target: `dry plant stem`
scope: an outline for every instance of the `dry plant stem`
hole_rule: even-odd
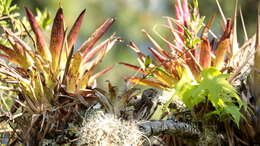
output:
[[[260,59],[260,27],[259,29],[260,25],[260,10],[259,10],[260,1],[258,1],[258,16],[257,27],[258,25],[257,30],[256,36],[255,51],[256,51],[255,53],[254,64],[254,68],[257,69],[252,71],[252,81],[251,86],[253,94],[256,98],[259,98],[260,96],[259,84],[260,82],[260,75],[256,70],[258,70],[260,69],[260,63],[259,65]]]
[[[258,7],[257,18],[257,27],[255,43],[254,63],[254,64],[251,71],[251,77],[249,81],[250,90],[254,98],[255,98],[256,104],[255,111],[256,109],[255,117],[256,115],[256,123],[254,127],[256,133],[255,134],[254,138],[258,144],[259,142],[260,144],[260,125],[259,127],[260,119],[260,72],[259,74],[260,67],[260,63],[259,65],[260,59],[260,1],[258,0],[256,2]]]
[[[187,123],[181,122],[171,119],[167,120],[161,120],[149,121],[142,123],[139,124],[139,130],[145,134],[147,136],[153,136],[162,134],[166,134],[176,136],[182,136],[186,137],[199,138],[200,132],[200,130],[196,127],[192,125]]]

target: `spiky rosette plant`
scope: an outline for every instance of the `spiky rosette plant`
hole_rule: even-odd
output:
[[[131,77],[127,78],[128,82],[159,88],[170,94],[169,98],[159,104],[151,119],[156,120],[174,115],[179,113],[174,113],[175,109],[171,105],[177,100],[181,100],[187,106],[187,110],[191,110],[193,118],[205,121],[211,117],[218,117],[218,121],[224,121],[226,128],[230,127],[226,125],[229,120],[233,122],[239,127],[242,115],[241,110],[247,109],[244,103],[240,98],[234,87],[230,84],[238,80],[242,70],[248,69],[248,63],[253,52],[252,46],[242,47],[238,47],[236,32],[236,8],[233,19],[227,19],[223,16],[224,27],[222,36],[219,39],[210,29],[215,17],[211,18],[208,23],[204,24],[204,17],[199,16],[198,6],[198,2],[194,0],[193,8],[189,9],[187,0],[176,0],[175,9],[176,7],[176,18],[166,17],[166,24],[162,26],[170,31],[168,36],[163,36],[156,31],[157,27],[155,27],[155,32],[164,43],[166,43],[167,48],[165,49],[148,33],[144,29],[143,31],[154,47],[149,47],[148,49],[154,58],[144,54],[138,46],[132,42],[129,45],[137,54],[140,67],[126,63],[120,63],[141,73],[145,77]],[[250,43],[254,42],[251,38]],[[211,40],[209,34],[211,35]]]
[[[144,82],[149,82],[151,86],[163,88],[165,89],[173,87],[180,79],[184,68],[189,69],[195,79],[200,80],[200,72],[204,69],[213,67],[224,73],[230,67],[237,68],[239,63],[237,61],[235,66],[231,66],[230,63],[235,56],[239,56],[237,52],[231,53],[231,36],[233,24],[230,19],[226,21],[223,34],[219,39],[211,32],[214,39],[210,40],[208,36],[209,30],[214,20],[213,16],[205,26],[204,21],[204,17],[199,16],[198,8],[198,4],[195,0],[193,10],[188,9],[188,4],[186,0],[181,3],[181,1],[177,0],[175,7],[176,7],[176,18],[166,17],[167,24],[162,25],[170,31],[172,37],[162,37],[155,29],[155,33],[168,45],[167,50],[162,48],[150,34],[143,30],[144,33],[155,47],[149,47],[148,49],[155,58],[152,62],[151,57],[150,57],[142,53],[140,48],[132,42],[129,44],[130,48],[136,52],[138,56],[138,60],[141,66],[141,67],[136,66],[125,63],[120,63],[129,67],[146,75],[153,74],[157,82],[149,81],[145,79],[129,78],[129,81],[134,83],[137,82],[141,84],[147,84]]]
[[[14,141],[20,141],[25,144],[35,145],[42,144],[42,140],[47,137],[51,138],[61,131],[61,133],[69,133],[73,139],[73,132],[68,132],[68,122],[77,122],[79,114],[82,107],[88,106],[88,103],[95,101],[92,90],[95,86],[97,78],[111,69],[111,66],[95,74],[96,68],[103,58],[111,48],[118,38],[113,35],[96,46],[96,44],[107,31],[114,21],[114,19],[108,19],[76,50],[73,46],[75,45],[85,13],[85,9],[78,17],[68,34],[66,34],[64,20],[63,9],[59,8],[55,16],[51,32],[50,41],[49,46],[46,42],[42,31],[34,16],[30,10],[25,8],[26,14],[34,34],[33,45],[30,45],[22,40],[9,30],[5,28],[6,38],[9,41],[11,48],[0,44],[0,48],[1,52],[0,56],[7,61],[1,60],[0,66],[0,73],[3,79],[8,83],[14,84],[14,89],[18,96],[13,99],[13,105],[10,111],[11,115],[7,115],[13,124],[13,131],[16,138]],[[13,119],[12,114],[18,113],[21,115]],[[6,61],[12,63],[7,65]]]

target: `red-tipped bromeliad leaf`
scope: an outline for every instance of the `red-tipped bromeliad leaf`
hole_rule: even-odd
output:
[[[64,27],[64,17],[62,8],[59,8],[54,19],[54,20],[51,33],[50,47],[50,51],[52,56],[52,68],[54,72],[58,70],[60,58],[62,51],[64,38],[65,34]]]

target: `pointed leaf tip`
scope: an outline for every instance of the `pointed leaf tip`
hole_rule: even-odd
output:
[[[84,42],[79,49],[79,50],[83,52],[83,54],[87,54],[89,51],[99,40],[108,30],[115,20],[114,18],[109,18],[111,19],[108,19],[97,29],[96,30],[87,41]]]
[[[110,18],[109,21],[111,24],[115,22],[116,19],[114,18]]]
[[[36,20],[34,15],[33,14],[29,9],[25,7],[25,11],[29,22],[32,29],[36,37],[36,42],[37,48],[39,51],[40,55],[44,56],[46,59],[50,60],[51,58],[50,53],[47,47],[47,44],[45,40],[39,25]]]
[[[75,43],[77,39],[80,29],[81,25],[83,21],[83,19],[85,15],[86,9],[84,9],[80,14],[74,23],[69,34],[67,38],[68,46],[68,52],[70,52],[70,50]]]
[[[54,20],[51,33],[50,47],[50,51],[52,55],[52,61],[54,69],[57,69],[58,64],[60,55],[61,54],[61,50],[63,46],[64,34],[65,34],[64,27],[64,17],[62,8],[59,8],[54,19]]]
[[[137,66],[130,64],[122,62],[120,62],[118,63],[127,67],[136,71],[144,73],[144,70],[141,68]]]
[[[89,82],[88,84],[92,86],[96,79],[100,77],[102,75],[103,75],[109,71],[113,68],[113,66],[109,66],[111,67],[108,67],[99,72],[94,75],[90,77]]]

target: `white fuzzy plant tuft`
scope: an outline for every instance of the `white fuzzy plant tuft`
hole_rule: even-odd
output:
[[[110,145],[117,146],[141,146],[144,141],[144,137],[143,135],[138,129],[136,122],[132,121],[124,121],[117,118],[114,115],[110,114],[105,114],[101,111],[95,111],[95,112],[88,116],[88,117],[85,122],[84,120],[83,126],[79,134],[80,134],[79,145],[98,146],[112,146]]]

